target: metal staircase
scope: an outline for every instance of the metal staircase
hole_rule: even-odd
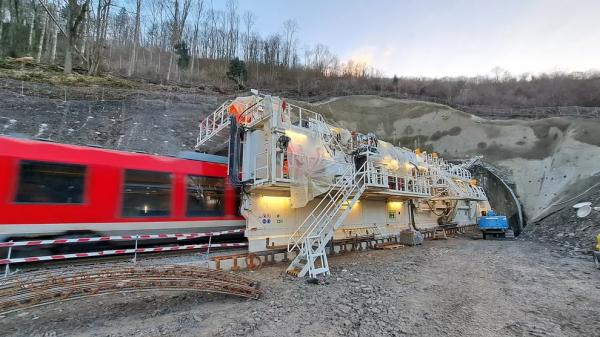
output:
[[[228,100],[203,120],[199,123],[199,134],[197,138],[197,142],[195,148],[198,151],[213,153],[217,152],[226,148],[229,141],[229,128],[230,130],[229,107],[233,101]]]
[[[287,269],[287,273],[301,278],[307,274],[312,278],[322,275],[329,275],[329,268],[325,248],[332,238],[336,229],[340,227],[352,208],[357,202],[366,188],[365,179],[364,165],[356,171],[351,164],[342,175],[338,176],[326,194],[304,221],[288,240],[288,252],[298,251],[297,255]]]
[[[244,103],[237,100],[228,100],[203,120],[199,123],[199,133],[195,149],[202,152],[215,153],[226,149],[229,141],[230,131],[231,116],[235,116],[238,123],[247,128],[252,127],[271,115],[265,115],[266,110],[263,101],[264,96],[257,96],[253,102]],[[237,106],[238,112],[234,113],[229,109],[233,106]]]

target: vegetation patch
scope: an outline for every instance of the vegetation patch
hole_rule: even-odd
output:
[[[76,69],[76,72],[69,74],[64,74],[62,68],[56,65],[44,64],[40,64],[26,58],[18,59],[7,57],[5,58],[0,58],[0,77],[18,80],[67,86],[101,86],[114,88],[131,89],[139,88],[143,85],[141,83],[109,75],[93,76],[86,74],[84,69]]]

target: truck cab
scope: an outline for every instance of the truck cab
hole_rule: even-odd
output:
[[[484,241],[489,234],[495,237],[506,237],[507,232],[510,230],[506,216],[496,215],[492,209],[486,212],[482,212],[482,217],[479,218],[478,223],[480,229],[482,233]]]

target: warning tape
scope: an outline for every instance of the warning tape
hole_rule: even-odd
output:
[[[243,233],[245,229],[237,229],[231,230],[213,232],[195,233],[162,234],[129,235],[115,236],[88,237],[80,238],[59,239],[49,240],[20,241],[16,242],[4,242],[0,243],[0,248],[22,246],[31,246],[57,244],[81,243],[108,241],[123,240],[135,240],[162,239],[167,238],[186,239],[190,239],[203,237],[216,236],[239,233]]]
[[[195,249],[216,248],[224,248],[243,247],[248,246],[248,243],[219,243],[215,244],[202,244],[190,245],[172,246],[147,248],[127,249],[107,250],[96,252],[79,253],[44,256],[20,258],[0,259],[0,265],[34,262],[57,260],[70,259],[75,258],[94,257],[115,255],[139,253],[174,251],[191,250]]]

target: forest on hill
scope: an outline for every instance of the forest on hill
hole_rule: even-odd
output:
[[[600,107],[600,73],[593,71],[580,73],[512,74],[499,67],[492,68],[489,74],[476,77],[438,78],[405,77],[400,74],[387,76],[365,63],[340,59],[324,44],[309,45],[298,38],[301,27],[294,19],[282,20],[280,30],[262,37],[257,31],[257,12],[240,12],[237,0],[227,0],[223,8],[214,8],[212,2],[204,0],[44,0],[19,1],[0,0],[0,56],[22,58],[32,62],[58,65],[67,74],[73,72],[94,75],[110,74],[151,83],[190,86],[210,85],[229,90],[252,88],[265,89],[297,97],[373,94],[430,100],[454,106],[484,106],[498,108],[568,107]]]

